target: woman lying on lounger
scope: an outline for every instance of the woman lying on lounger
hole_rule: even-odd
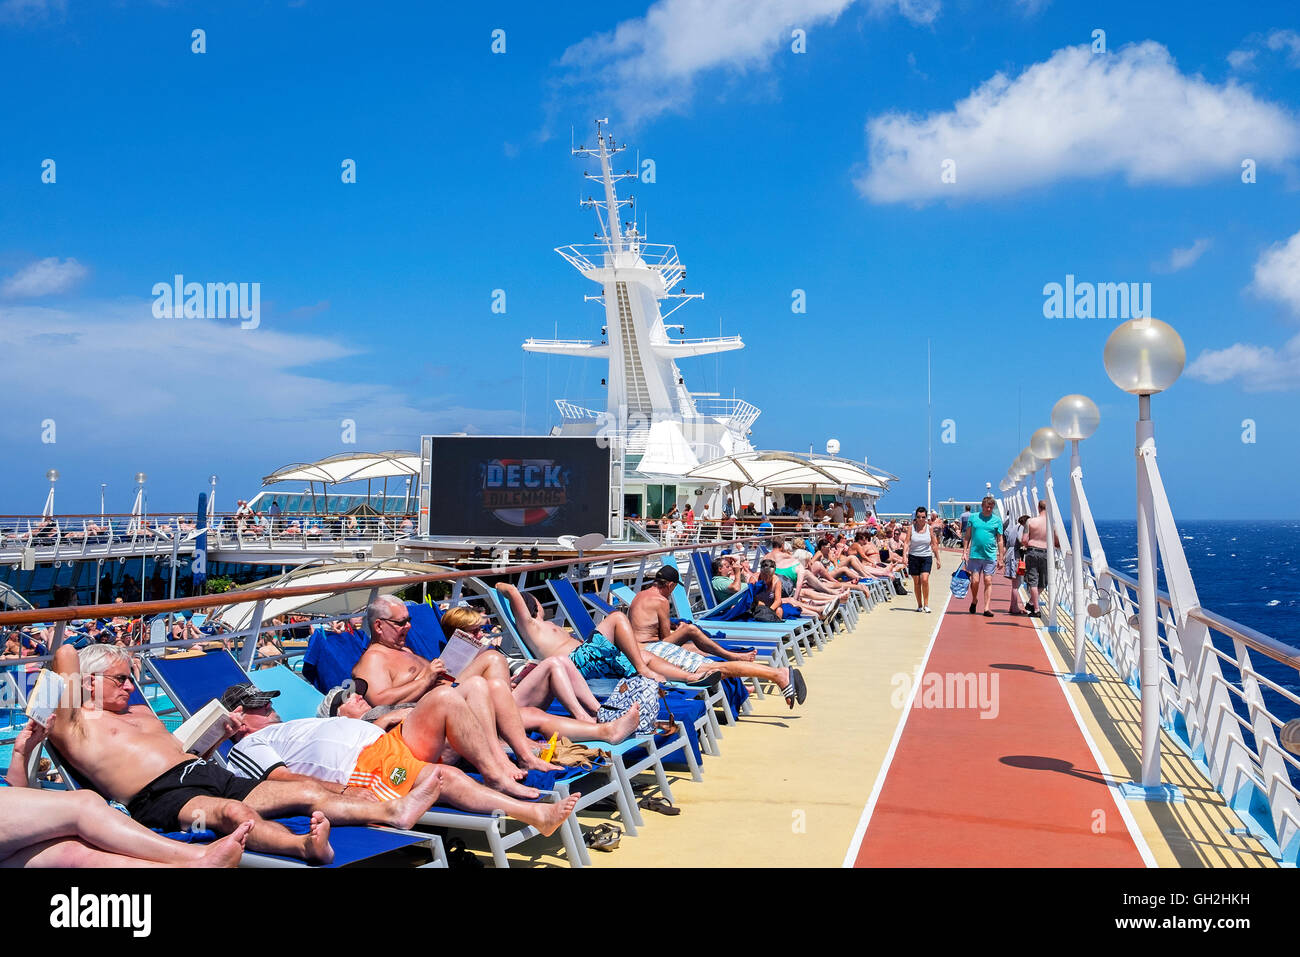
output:
[[[23,867],[234,867],[240,861],[251,820],[212,844],[202,845],[169,840],[136,823],[128,815],[109,807],[103,798],[91,791],[68,792],[30,788],[26,773],[28,757],[45,737],[45,728],[30,720],[15,742],[10,770],[0,786],[0,868]]]

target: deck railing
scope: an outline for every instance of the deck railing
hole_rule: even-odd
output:
[[[1251,655],[1262,655],[1300,674],[1300,649],[1201,607],[1172,514],[1153,459],[1143,466],[1150,469],[1160,560],[1169,591],[1156,591],[1158,722],[1200,767],[1251,832],[1281,863],[1300,864],[1300,760],[1279,744],[1279,732],[1286,721],[1276,713],[1279,705],[1300,710],[1300,696],[1260,672]],[[1084,642],[1090,640],[1104,652],[1120,678],[1142,699],[1139,582],[1110,568],[1083,487],[1081,470],[1076,464],[1071,473],[1071,488],[1077,507],[1082,588],[1074,588],[1072,551],[1075,546],[1066,533],[1050,478],[1045,486],[1061,545],[1055,554],[1054,585],[1048,604],[1068,612],[1075,623],[1075,678],[1087,678],[1082,669]],[[1022,488],[1004,500],[1004,509],[1032,515],[1029,505],[1037,500],[1037,489]],[[1081,595],[1084,608],[1075,610],[1075,594]]]
[[[328,584],[293,585],[166,600],[0,612],[0,634],[28,626],[39,625],[48,638],[47,654],[0,659],[0,748],[12,743],[21,727],[21,716],[14,713],[11,679],[22,685],[22,676],[48,663],[69,635],[69,622],[117,617],[162,620],[166,635],[185,612],[205,612],[210,618],[222,609],[251,602],[254,607],[246,627],[176,640],[130,642],[126,647],[134,653],[164,654],[219,642],[230,650],[247,670],[278,661],[291,665],[306,649],[268,655],[258,655],[258,639],[267,634],[280,634],[306,623],[313,627],[363,616],[367,606],[383,593],[436,583],[449,583],[451,603],[476,602],[473,590],[493,579],[511,580],[522,591],[531,591],[546,608],[556,607],[543,580],[528,581],[539,573],[558,573],[595,582],[604,595],[615,582],[628,582],[638,589],[668,554],[681,558],[683,587],[689,588],[694,575],[688,556],[692,551],[717,549],[717,544],[699,544],[606,553],[498,568],[458,570]],[[342,594],[356,596],[340,614],[311,616],[309,623],[266,619],[267,603],[279,599]],[[760,539],[750,538],[726,542],[730,551],[744,553],[752,565]],[[141,635],[150,633],[151,626],[141,626]],[[156,690],[146,687],[141,691],[150,696]]]

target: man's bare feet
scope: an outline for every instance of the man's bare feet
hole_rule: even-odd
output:
[[[540,792],[533,788],[524,786],[509,777],[494,776],[483,773],[484,781],[488,786],[507,795],[524,800],[534,800],[538,797]]]
[[[203,868],[217,868],[236,867],[240,861],[248,834],[254,822],[250,820],[243,822],[230,834],[202,848],[202,855],[192,866]]]
[[[442,768],[435,766],[429,773],[420,778],[410,792],[402,797],[388,802],[392,826],[402,829],[408,829],[414,826],[422,816],[437,799],[442,785]]]
[[[556,771],[560,771],[565,770],[563,766],[548,762],[543,760],[536,754],[531,751],[520,757],[526,768],[543,772]]]
[[[599,740],[616,745],[627,739],[636,729],[640,720],[640,702],[634,702],[624,713],[613,720],[597,726],[597,730],[594,736]]]
[[[528,805],[527,810],[522,810],[519,819],[536,828],[541,834],[549,836],[556,831],[567,817],[573,812],[582,793],[575,793],[560,803],[536,803]]]
[[[334,852],[329,842],[330,823],[322,812],[316,811],[311,816],[308,834],[303,837],[304,857],[309,863],[320,864],[330,864],[334,858]]]
[[[732,652],[728,653],[727,658],[732,661],[749,662],[755,661],[757,654],[755,650],[743,653]]]

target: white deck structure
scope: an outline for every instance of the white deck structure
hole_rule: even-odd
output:
[[[744,344],[739,336],[689,339],[669,335],[684,328],[664,321],[689,301],[703,296],[678,288],[687,274],[674,246],[647,243],[634,223],[620,223],[620,208],[632,206],[633,198],[619,199],[616,182],[637,175],[633,172],[614,173],[611,158],[624,150],[598,121],[596,148],[578,147],[573,154],[595,157],[601,172],[583,174],[600,185],[602,196],[581,203],[596,209],[599,228],[596,243],[558,247],[557,252],[587,278],[601,286],[601,294],[584,298],[602,303],[606,311],[601,341],[527,339],[522,346],[526,351],[604,360],[608,363],[606,409],[587,409],[561,399],[556,402],[564,422],[553,430],[555,435],[608,435],[617,461],[622,459],[625,495],[643,494],[645,483],[675,482],[696,466],[723,456],[752,449],[747,435],[761,410],[744,400],[690,391],[675,360],[741,349]],[[661,302],[678,300],[664,313]]]

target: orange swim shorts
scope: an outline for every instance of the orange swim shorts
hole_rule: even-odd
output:
[[[420,772],[428,764],[414,756],[405,742],[399,724],[369,745],[359,754],[356,765],[347,783],[349,787],[362,787],[370,789],[381,800],[391,800],[407,794],[413,786]]]

